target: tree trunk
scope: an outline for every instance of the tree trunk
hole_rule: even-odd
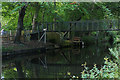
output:
[[[37,19],[36,21],[38,14],[39,13],[35,13],[33,19],[32,32],[35,32],[37,28]]]
[[[38,2],[36,3],[35,4],[36,8],[35,6],[36,10],[33,18],[32,28],[32,32],[35,32],[37,29],[37,23],[38,23],[37,19],[39,12],[39,6]]]
[[[53,32],[55,30],[56,27],[56,15],[54,16],[54,18],[53,18],[53,22],[55,22],[53,23]],[[54,2],[54,8],[56,10],[56,2]],[[56,14],[56,13],[55,13]]]
[[[21,41],[20,42],[21,32],[23,28],[23,21],[25,13],[26,7],[24,5],[19,12],[19,15],[17,28],[17,33],[16,34],[14,43],[20,43]]]

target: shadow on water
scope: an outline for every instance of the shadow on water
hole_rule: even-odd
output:
[[[3,66],[2,64],[3,69],[2,73],[2,77],[9,78],[69,78],[73,76],[73,75],[81,77],[81,72],[83,69],[84,68],[80,65],[86,62],[88,67],[93,67],[94,63],[95,65],[96,63],[99,68],[104,62],[104,57],[106,56],[110,56],[109,54],[108,47],[107,47],[103,45],[94,45],[92,46],[91,46],[79,49],[80,48],[68,48],[52,50],[46,51],[46,53],[39,53],[35,55],[22,56],[18,56],[14,58],[3,59]]]

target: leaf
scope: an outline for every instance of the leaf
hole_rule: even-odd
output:
[[[23,3],[19,6],[18,6],[11,11],[10,14],[14,13],[15,12],[26,4]]]

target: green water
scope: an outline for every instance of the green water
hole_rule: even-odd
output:
[[[26,55],[21,55],[11,58],[3,58],[2,69],[2,77],[7,78],[11,78],[13,79],[11,80],[16,80],[12,78],[68,78],[75,76],[81,77],[81,72],[83,69],[84,68],[80,65],[86,62],[89,68],[92,67],[93,67],[94,64],[97,64],[98,67],[102,67],[100,66],[103,65],[104,61],[104,57],[108,56],[109,57],[110,57],[108,49],[108,46],[102,45],[94,45],[92,46],[81,48],[68,48],[53,50],[46,51],[46,53],[36,53],[30,54],[26,53]]]

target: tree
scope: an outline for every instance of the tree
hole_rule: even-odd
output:
[[[38,2],[37,1],[34,5],[35,9],[35,11],[33,19],[32,28],[32,32],[35,32],[37,27],[37,21],[38,23],[37,19],[39,12],[40,7]]]
[[[57,21],[55,22],[72,21],[77,21],[89,19],[94,19],[98,20],[99,19],[105,19],[103,18],[107,16],[107,19],[112,19],[118,16],[118,3],[90,3],[74,2],[56,2],[56,7],[53,2],[44,2],[44,5],[43,2],[32,2],[34,3],[30,3],[29,7],[28,5],[27,7],[25,11],[26,11],[26,16],[25,14],[23,22],[24,26],[23,29],[33,29],[33,32],[35,28],[36,30],[36,24],[39,22],[50,22]],[[2,23],[2,28],[3,26],[7,26],[6,30],[7,29],[9,30],[12,29],[12,30],[14,29],[15,31],[18,24],[17,20],[19,17],[18,13],[18,9],[20,9],[21,8],[21,3],[10,3],[5,2],[3,3],[2,4],[2,16],[3,14]],[[111,16],[111,12],[112,14],[114,16]],[[60,27],[63,28],[65,27]],[[11,13],[12,12],[14,13]],[[109,18],[110,17],[112,18]]]
[[[21,41],[20,42],[21,32],[23,28],[23,20],[25,15],[26,5],[25,5],[22,7],[21,8],[19,11],[19,15],[17,28],[17,33],[16,34],[14,43],[20,43]]]

